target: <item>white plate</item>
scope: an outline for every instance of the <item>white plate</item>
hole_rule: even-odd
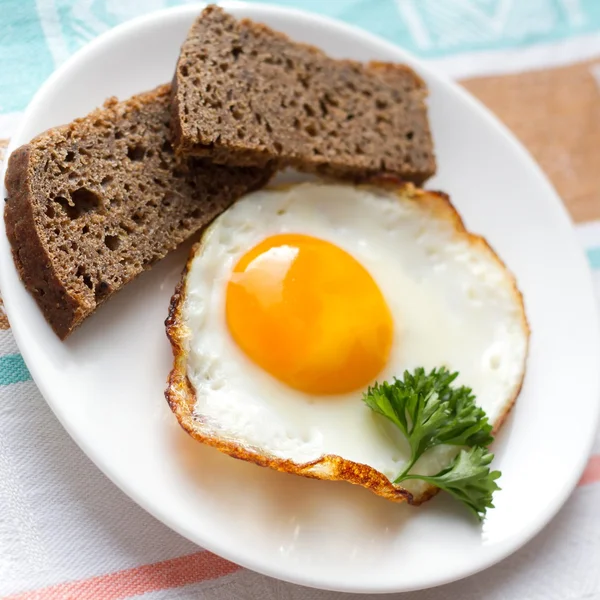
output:
[[[482,528],[462,507],[441,495],[419,509],[390,503],[354,486],[296,478],[233,460],[197,443],[180,430],[162,395],[172,358],[163,325],[169,300],[184,262],[184,250],[174,254],[118,294],[64,344],[55,337],[16,275],[2,222],[0,234],[0,268],[2,293],[14,335],[33,377],[54,412],[79,445],[112,480],[149,512],[194,542],[251,569],[300,584],[356,592],[389,592],[424,588],[467,576],[506,557],[539,531],[557,511],[577,482],[589,451],[598,416],[600,357],[595,309],[588,271],[567,215],[551,186],[521,146],[489,113],[463,91],[429,71],[398,48],[361,31],[330,20],[283,8],[234,4],[232,12],[265,22],[297,39],[319,45],[333,56],[408,62],[423,74],[430,87],[431,118],[439,162],[439,174],[429,186],[449,191],[470,228],[485,235],[516,274],[523,291],[533,333],[528,371],[523,392],[495,447],[503,489]],[[122,98],[170,80],[180,45],[199,7],[182,7],[132,21],[105,34],[78,53],[47,81],[26,111],[23,125],[11,142],[10,151],[46,128],[85,114],[112,94]]]

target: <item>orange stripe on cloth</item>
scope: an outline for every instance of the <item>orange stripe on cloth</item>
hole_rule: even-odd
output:
[[[147,593],[180,587],[204,581],[214,580],[237,571],[240,567],[207,551],[202,551],[197,553],[87,579],[61,584],[8,596],[3,600],[122,600]],[[594,455],[590,459],[578,485],[584,485],[600,482],[600,455]]]
[[[213,580],[237,571],[240,567],[207,551],[202,551],[197,553],[125,570],[113,573],[25,592],[6,597],[5,600],[121,600],[146,593],[179,587],[204,581]]]
[[[600,455],[593,455],[590,459],[579,482],[579,485],[584,485],[593,483],[600,482]]]

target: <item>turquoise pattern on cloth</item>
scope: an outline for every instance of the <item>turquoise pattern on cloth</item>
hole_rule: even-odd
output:
[[[600,270],[600,247],[596,247],[594,248],[588,249],[587,253],[591,268],[595,270]]]
[[[9,354],[0,357],[0,385],[8,385],[28,381],[32,378],[20,354]]]
[[[265,0],[271,4],[294,7],[339,19],[381,36],[424,58],[436,58],[471,51],[519,47],[545,42],[552,42],[579,35],[600,33],[600,0]],[[142,2],[131,0],[36,0],[0,0],[0,55],[2,59],[0,74],[0,114],[22,111],[40,85],[56,67],[75,51],[101,33],[120,23],[145,13],[185,3],[180,0],[147,0]]]

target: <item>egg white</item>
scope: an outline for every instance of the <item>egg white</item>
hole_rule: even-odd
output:
[[[263,455],[305,463],[329,454],[372,467],[393,481],[408,458],[408,446],[395,429],[363,404],[361,390],[338,396],[311,396],[285,386],[252,362],[233,341],[225,320],[226,287],[233,267],[244,253],[266,238],[279,233],[303,233],[332,242],[347,251],[369,271],[384,295],[394,319],[394,342],[389,362],[376,380],[389,380],[420,365],[428,369],[442,366],[461,372],[458,382],[473,388],[477,401],[494,423],[500,420],[521,386],[527,350],[527,331],[522,306],[512,278],[486,245],[457,234],[455,222],[420,202],[382,190],[340,184],[306,183],[283,189],[266,189],[246,196],[218,218],[205,233],[193,259],[189,262],[182,315],[188,331],[187,375],[197,394],[193,416],[222,438],[239,444]],[[457,449],[442,446],[424,455],[414,469],[423,474],[434,474],[449,463]],[[407,482],[405,486],[416,494],[425,486],[420,482]]]

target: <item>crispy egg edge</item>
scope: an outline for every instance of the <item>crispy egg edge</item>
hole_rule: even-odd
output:
[[[187,375],[188,351],[186,341],[190,333],[182,314],[185,300],[187,275],[192,261],[202,244],[202,238],[193,247],[179,283],[171,300],[168,317],[165,322],[167,336],[172,348],[174,363],[168,379],[165,397],[182,428],[197,441],[213,447],[230,456],[279,471],[316,479],[347,482],[364,487],[379,496],[395,502],[405,502],[417,506],[439,493],[439,488],[430,485],[417,495],[400,486],[395,485],[383,474],[370,466],[348,460],[336,455],[325,455],[316,460],[304,463],[296,463],[291,460],[262,455],[251,448],[215,435],[193,416],[196,399],[196,392]],[[505,421],[520,393],[525,375],[529,346],[530,328],[526,316],[523,298],[513,275],[484,238],[467,231],[460,216],[445,193],[425,191],[389,176],[378,177],[358,187],[373,188],[374,193],[381,193],[382,188],[400,198],[418,202],[429,210],[431,214],[451,223],[457,236],[465,238],[471,246],[478,246],[494,260],[509,277],[514,298],[520,309],[523,330],[527,344],[521,378],[512,397],[508,399],[502,412],[493,424],[493,434],[497,433]],[[267,188],[283,190],[294,184],[286,184]]]

